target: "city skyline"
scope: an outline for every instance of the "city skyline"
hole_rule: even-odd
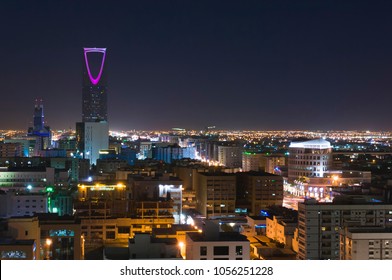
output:
[[[44,99],[46,124],[57,129],[75,128],[75,123],[81,119],[81,77],[83,62],[83,47],[106,47],[110,53],[110,62],[107,66],[109,95],[108,104],[109,126],[111,130],[150,130],[177,127],[199,129],[214,125],[219,129],[291,130],[302,129],[392,130],[389,121],[392,117],[389,105],[392,100],[390,78],[392,59],[392,40],[386,35],[392,25],[390,15],[392,4],[387,2],[353,1],[295,1],[248,1],[244,3],[237,1],[157,1],[144,2],[126,1],[110,6],[103,1],[40,3],[18,0],[5,3],[0,21],[3,38],[0,73],[2,108],[0,112],[0,129],[23,129],[31,126],[32,108],[35,99]]]

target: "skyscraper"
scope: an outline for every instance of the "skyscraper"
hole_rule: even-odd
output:
[[[84,48],[84,65],[83,69],[82,110],[82,122],[94,122],[107,121],[107,84],[105,67],[106,48]],[[93,69],[94,64],[97,64],[98,69]]]
[[[33,126],[28,128],[28,136],[35,137],[36,141],[34,151],[34,156],[38,155],[39,151],[42,150],[48,149],[51,145],[51,133],[50,128],[49,126],[45,126],[44,117],[43,101],[41,100],[36,99],[35,102],[34,112],[33,119]]]
[[[90,164],[96,164],[96,161],[99,157],[99,151],[101,150],[108,149],[109,142],[108,138],[107,107],[107,86],[105,66],[106,52],[106,48],[84,48],[84,57],[82,96],[82,122],[76,124],[77,138],[77,148],[84,158],[90,160]]]

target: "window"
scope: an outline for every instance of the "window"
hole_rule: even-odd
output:
[[[229,255],[229,247],[227,246],[214,246],[214,255]]]
[[[25,234],[26,237],[28,235],[28,231],[26,229]]]
[[[201,246],[200,249],[200,255],[202,256],[206,256],[207,254],[207,247],[205,246]]]
[[[236,246],[236,255],[242,255],[243,253],[243,247],[241,246]]]
[[[115,239],[115,231],[106,231],[106,239]]]
[[[122,226],[118,227],[118,233],[121,234],[129,234],[130,230],[130,227],[120,227]]]

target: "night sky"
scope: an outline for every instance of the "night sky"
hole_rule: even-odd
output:
[[[392,130],[392,1],[342,1],[260,0],[216,1],[212,0],[102,1],[52,0],[42,1],[2,0],[0,7],[0,109],[0,129],[26,129],[31,124],[35,97],[44,99],[46,122],[53,128],[60,129],[75,128],[75,122],[81,121],[81,104],[83,47],[107,47],[108,113],[110,129],[165,129],[176,127],[199,129],[212,125],[225,129],[341,129]]]

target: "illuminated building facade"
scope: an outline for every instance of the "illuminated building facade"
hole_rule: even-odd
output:
[[[0,167],[0,189],[7,191],[10,190],[15,190],[33,192],[38,192],[44,190],[47,185],[53,185],[55,182],[55,169],[50,167],[24,168],[10,168]]]
[[[83,159],[88,159],[91,164],[96,164],[97,159],[99,159],[99,151],[102,150],[108,149],[109,144],[108,135],[109,129],[107,121],[107,86],[105,66],[106,58],[106,48],[84,48],[83,88],[82,91],[82,122],[76,124],[77,144],[77,148]],[[97,74],[94,74],[93,64],[98,60],[98,69]],[[102,57],[96,57],[100,55]]]
[[[332,165],[332,148],[330,142],[323,139],[316,139],[303,142],[292,142],[289,147],[288,173],[288,177],[289,181],[293,182],[302,178],[319,177],[323,177],[325,172],[331,169]]]
[[[80,122],[76,124],[77,141],[77,145],[78,151],[82,152],[82,158],[89,160],[91,166],[93,163],[95,166],[100,156],[100,150],[108,149],[109,143],[109,137],[108,135],[109,127],[107,122]]]
[[[34,151],[34,156],[38,156],[39,151],[47,149],[51,147],[51,133],[50,128],[49,126],[45,126],[44,115],[43,102],[41,99],[40,101],[36,100],[34,111],[33,122],[33,127],[29,127],[28,132],[28,136],[36,138],[35,146]]]
[[[82,122],[96,122],[107,121],[107,91],[106,66],[106,48],[84,48],[83,86],[82,93],[83,94],[82,101]],[[93,62],[98,63],[98,73],[94,75]]]
[[[32,257],[28,247],[25,252],[18,252],[19,255],[26,255],[26,257],[39,260],[50,260],[54,259],[61,260],[78,260],[83,259],[84,249],[83,237],[81,235],[80,221],[75,220],[73,217],[59,217],[53,214],[40,214],[33,217],[14,217],[7,220],[7,231],[4,233],[17,241],[34,241],[33,253]],[[17,251],[21,251],[20,246],[10,246],[9,252],[11,250]]]
[[[88,182],[90,183],[78,184],[78,198],[74,203],[75,215],[80,218],[98,218],[121,217],[125,217],[129,216],[129,207],[127,197],[126,185],[122,182]]]
[[[160,177],[134,176],[129,179],[131,195],[133,200],[132,205],[138,216],[143,218],[149,216],[158,218],[159,217],[174,217],[176,225],[177,224],[181,223],[182,205],[182,181],[176,177],[164,176]]]

